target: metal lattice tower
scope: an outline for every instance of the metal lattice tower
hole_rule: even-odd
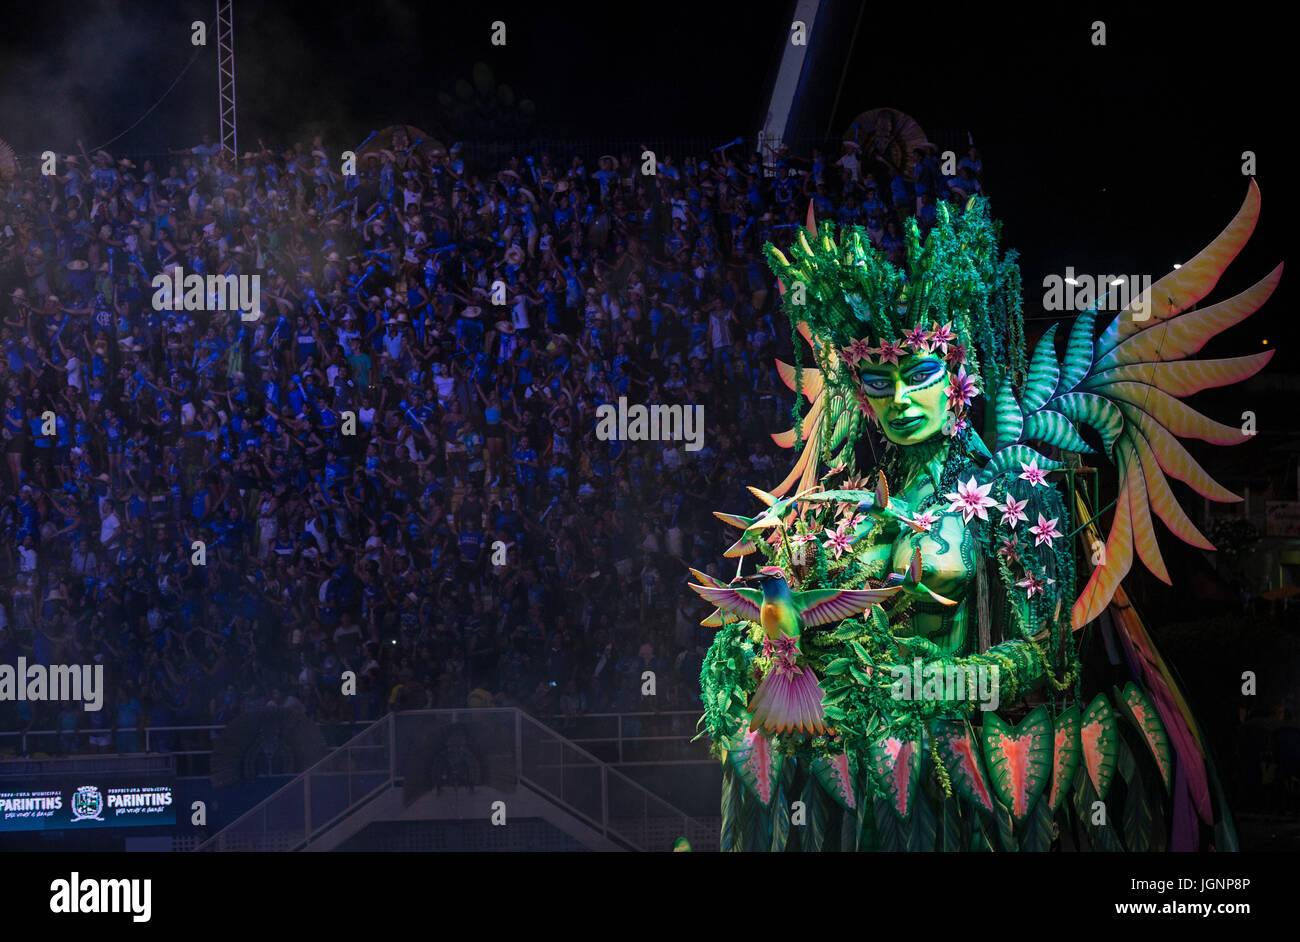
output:
[[[216,0],[216,17],[218,57],[220,129],[220,143],[223,151],[238,159],[236,123],[235,71],[232,0]]]

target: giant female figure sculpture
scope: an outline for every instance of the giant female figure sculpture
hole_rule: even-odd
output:
[[[998,252],[998,230],[979,197],[952,216],[942,206],[926,240],[910,225],[904,269],[891,265],[857,229],[810,223],[786,255],[766,246],[797,336],[795,365],[779,364],[782,377],[796,393],[796,428],[773,437],[800,454],[789,476],[769,492],[750,487],[761,504],[756,516],[717,514],[742,532],[725,555],[740,560],[732,582],[695,572],[694,590],[718,608],[704,623],[719,627],[702,672],[706,731],[723,763],[723,849],[1193,849],[1235,849],[1234,831],[1196,721],[1119,584],[1135,558],[1167,582],[1152,516],[1183,541],[1211,549],[1172,495],[1170,476],[1215,502],[1239,499],[1213,481],[1178,441],[1179,436],[1236,445],[1245,435],[1189,409],[1180,397],[1247,378],[1263,367],[1270,354],[1201,361],[1189,360],[1209,338],[1254,312],[1274,290],[1282,268],[1236,297],[1194,311],[1254,229],[1260,198],[1253,181],[1242,209],[1211,246],[1128,302],[1094,340],[1097,309],[1079,314],[1059,360],[1053,326],[1026,357],[1016,257]],[[1094,452],[1119,478],[1107,537],[1077,482],[1078,455]],[[1113,657],[1091,669],[1091,637],[1100,637]]]

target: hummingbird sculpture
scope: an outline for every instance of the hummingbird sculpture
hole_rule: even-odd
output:
[[[957,605],[957,601],[947,598],[932,590],[921,581],[922,571],[922,563],[921,552],[918,546],[914,552],[906,574],[891,574],[886,581],[886,587],[896,587],[908,594],[920,598],[927,596],[934,601],[947,606]]]
[[[750,729],[784,732],[797,730],[810,734],[825,734],[823,705],[824,691],[815,675],[801,661],[799,646],[803,629],[837,622],[862,612],[905,588],[901,585],[868,590],[846,589],[821,589],[793,592],[781,567],[768,566],[738,581],[759,583],[761,590],[736,585],[718,586],[716,581],[691,570],[705,585],[690,584],[693,590],[720,610],[759,625],[764,631],[763,654],[774,660],[748,705],[751,716]]]
[[[915,532],[924,532],[924,527],[911,518],[904,503],[896,500],[892,503],[885,475],[881,473],[874,491],[846,490],[820,490],[816,487],[805,490],[792,497],[782,499],[752,486],[747,489],[768,506],[756,517],[714,511],[715,517],[743,531],[741,539],[728,548],[724,556],[731,558],[750,554],[758,548],[753,544],[761,531],[773,528],[784,529],[788,524],[787,517],[797,504],[810,504],[826,502],[837,502],[854,504],[862,519],[855,529],[851,542],[856,542],[872,531],[879,522],[893,520],[910,528]]]

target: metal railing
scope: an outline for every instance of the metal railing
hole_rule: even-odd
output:
[[[676,837],[686,836],[695,847],[705,849],[718,838],[715,830],[691,818],[611,766],[530,716],[515,710],[520,727],[520,780],[534,790],[563,806],[605,836],[634,850],[670,849]]]
[[[0,731],[0,760],[26,758],[39,755],[51,757],[129,755],[145,753],[163,754],[177,758],[177,773],[182,776],[208,774],[209,769],[206,760],[213,752],[211,745],[217,734],[226,728],[225,724],[65,730],[34,730]],[[354,733],[356,729],[370,725],[374,721],[344,721],[318,725],[330,749],[346,738],[343,733]],[[90,737],[108,737],[110,752],[98,752]],[[173,744],[170,740],[173,736],[179,741]],[[13,755],[6,755],[12,749]]]
[[[604,761],[614,765],[711,764],[704,741],[693,742],[699,710],[653,712],[545,715],[538,718],[572,742],[582,746]],[[157,753],[179,757],[181,767],[203,765],[195,760],[212,755],[211,743],[225,724],[208,724],[120,729],[40,730],[0,731],[0,759],[35,756],[114,755]],[[369,725],[374,721],[347,721],[319,725],[331,750],[356,731]],[[88,738],[109,736],[114,752],[97,753]],[[143,746],[136,749],[120,749],[123,740]],[[201,773],[193,768],[187,774],[206,774],[206,768]]]
[[[74,775],[90,775],[108,772],[113,774],[172,775],[175,769],[174,759],[169,755],[150,755],[136,754],[128,757],[106,756],[84,756],[29,758],[11,759],[0,763],[0,781],[13,779],[26,783],[43,780],[47,776],[56,778]]]
[[[617,766],[713,764],[705,740],[691,742],[697,731],[696,724],[700,716],[700,710],[653,712],[548,715],[539,718],[571,742],[580,745],[604,761]]]
[[[304,849],[311,839],[392,785],[394,780],[393,737],[394,714],[389,714],[342,745],[197,847],[198,851],[290,851]]]
[[[559,808],[612,843],[630,850],[670,849],[676,837],[685,836],[699,850],[717,846],[716,829],[686,815],[621,772],[522,711],[511,708],[413,711],[389,714],[197,847],[201,851],[252,850],[301,850],[388,789],[401,786],[406,807],[433,791],[484,786],[508,792],[521,787]]]

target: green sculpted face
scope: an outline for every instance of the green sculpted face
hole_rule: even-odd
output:
[[[948,393],[949,375],[945,361],[932,353],[906,356],[896,365],[886,363],[865,365],[859,368],[860,380],[869,405],[880,422],[884,434],[893,443],[906,446],[918,444],[941,432],[948,414]]]

